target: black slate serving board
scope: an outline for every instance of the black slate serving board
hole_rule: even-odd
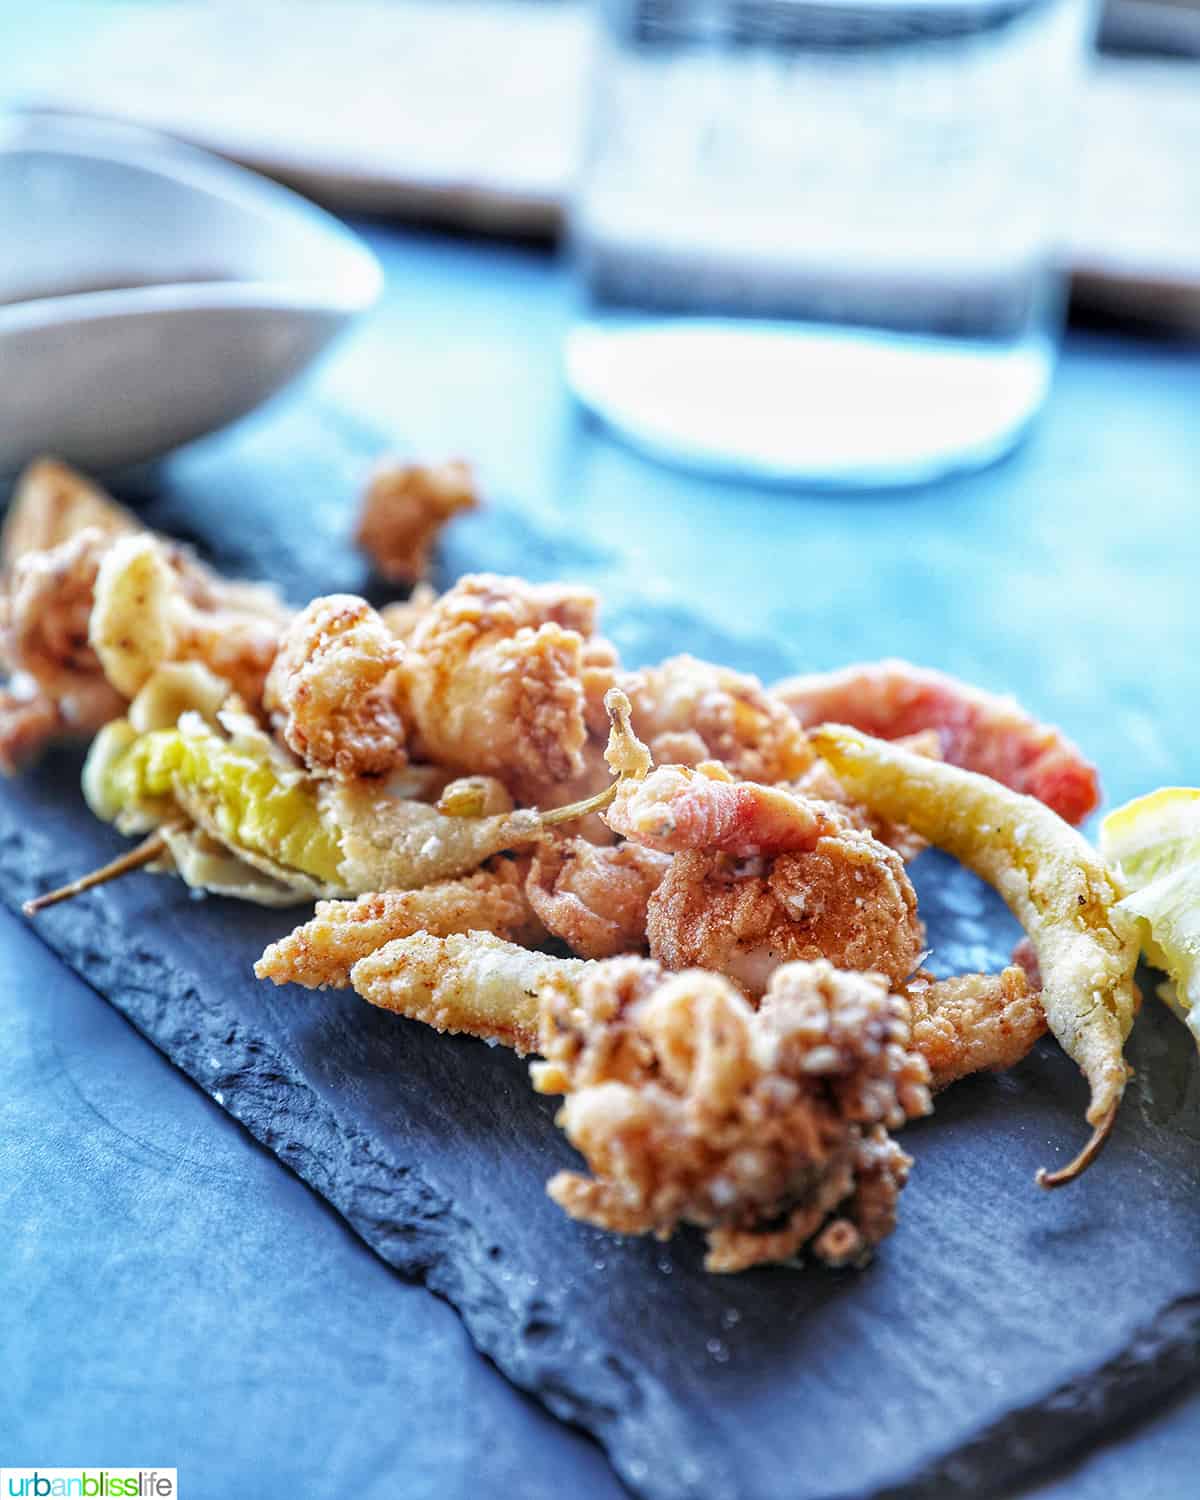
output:
[[[1130,1049],[1138,1075],[1103,1163],[1072,1189],[1048,1196],[1032,1185],[1037,1166],[1062,1162],[1080,1144],[1085,1091],[1074,1069],[1049,1042],[1008,1076],[961,1083],[903,1141],[917,1159],[898,1230],[866,1273],[772,1269],[730,1279],[703,1275],[698,1240],[624,1241],[567,1221],[542,1193],[545,1179],[573,1155],[552,1124],[553,1103],[530,1092],[524,1064],[471,1040],[441,1038],[344,994],[312,994],[257,984],[249,968],[262,947],[294,918],[214,899],[195,902],[177,882],[140,874],[39,918],[45,939],[225,1108],[335,1206],[384,1259],[453,1302],[475,1341],[510,1378],[598,1437],[631,1490],[657,1500],[688,1496],[807,1500],[995,1494],[1160,1399],[1192,1373],[1200,1346],[1200,1078],[1176,1023],[1155,1005],[1141,1018]],[[282,526],[276,498],[294,479],[296,504],[318,484],[304,451],[281,476],[277,448],[271,492],[228,467],[217,477],[200,465],[125,490],[151,523],[204,542],[220,527],[219,563],[276,578],[295,595],[366,585],[361,565],[340,540],[345,512],[313,505],[311,526]],[[501,506],[459,527],[445,559],[453,573],[475,567],[596,580],[608,594],[607,620],[631,662],[686,648],[773,676],[793,663],[778,644],[725,638],[682,602],[631,595],[613,558]],[[0,893],[11,904],[109,858],[123,843],[89,816],[77,795],[79,756],[63,752],[0,792]],[[939,971],[1001,966],[1017,933],[996,897],[947,860],[926,854],[914,871]],[[329,430],[319,479],[326,495],[344,489],[331,478]],[[215,481],[240,504],[213,509]],[[347,455],[360,447],[360,434],[342,433]]]

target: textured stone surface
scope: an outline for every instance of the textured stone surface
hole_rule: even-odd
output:
[[[0,1449],[5,1467],[76,1461],[115,1467],[175,1466],[189,1500],[230,1500],[251,1488],[256,1500],[353,1495],[369,1500],[479,1500],[481,1475],[519,1479],[519,1500],[558,1500],[575,1485],[592,1500],[620,1500],[619,1485],[599,1447],[552,1418],[476,1353],[454,1308],[392,1272],[321,1198],[310,1191],[35,938],[20,918],[0,907],[0,1051],[5,1084],[0,1096],[0,1337],[4,1377],[0,1392]]]

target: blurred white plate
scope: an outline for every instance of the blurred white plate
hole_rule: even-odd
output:
[[[0,449],[0,472],[12,470],[45,450],[93,470],[150,459],[247,414],[298,374],[352,318],[376,301],[383,277],[371,252],[336,220],[296,195],[243,170],[140,131],[37,119],[0,127]]]

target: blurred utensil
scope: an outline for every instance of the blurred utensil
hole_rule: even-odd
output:
[[[0,128],[0,285],[0,472],[13,469],[46,449],[93,470],[142,461],[225,425],[252,410],[300,373],[378,295],[382,276],[371,253],[333,218],[292,193],[241,169],[136,129],[29,118]]]

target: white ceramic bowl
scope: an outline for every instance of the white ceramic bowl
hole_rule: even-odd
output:
[[[0,128],[0,474],[48,451],[94,471],[146,460],[223,426],[252,410],[302,371],[350,320],[377,300],[383,277],[371,252],[339,222],[300,197],[239,168],[138,131],[33,118]]]

